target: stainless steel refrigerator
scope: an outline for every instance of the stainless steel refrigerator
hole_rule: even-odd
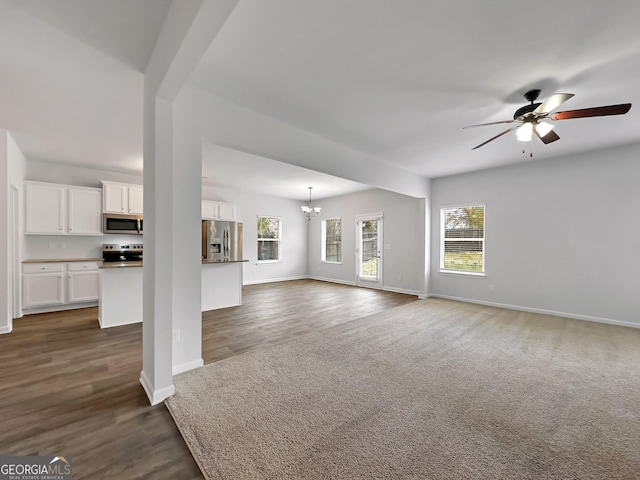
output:
[[[202,220],[202,259],[209,261],[233,261],[242,260],[243,252],[243,224],[238,222],[213,220]]]

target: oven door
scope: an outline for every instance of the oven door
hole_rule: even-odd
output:
[[[104,214],[103,219],[103,233],[126,234],[142,234],[142,230],[141,226],[142,220],[142,216],[132,215],[108,214]]]

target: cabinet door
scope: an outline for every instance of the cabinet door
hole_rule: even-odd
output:
[[[143,187],[130,186],[132,187],[128,187],[128,213],[133,214],[143,214]]]
[[[104,183],[103,187],[104,199],[104,213],[127,213],[128,193],[126,185]]]
[[[219,204],[211,201],[203,200],[202,203],[202,220],[215,220],[219,219],[219,210],[218,208]]]
[[[230,220],[235,221],[235,208],[232,204],[220,203],[218,207],[219,218],[222,220]]]
[[[76,189],[70,188],[68,195],[68,233],[76,235],[102,235],[102,191],[98,189]]]
[[[99,299],[99,271],[92,271],[82,272],[81,271],[68,273],[68,303],[73,303],[95,301]]]
[[[50,184],[25,184],[25,233],[30,234],[65,234],[64,216],[65,208],[65,188],[61,186]]]
[[[23,308],[50,305],[59,305],[64,303],[63,276],[63,272],[57,273],[31,274],[23,275]]]

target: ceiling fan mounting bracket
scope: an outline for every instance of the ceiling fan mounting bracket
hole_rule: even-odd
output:
[[[542,90],[536,89],[528,91],[524,95],[525,99],[531,103],[533,103],[539,96]]]
[[[517,110],[514,114],[513,119],[518,121],[525,122],[534,122],[537,120],[536,116],[531,114],[541,103],[533,103],[539,96],[542,90],[536,89],[528,91],[524,95],[525,99],[531,103],[522,107]]]

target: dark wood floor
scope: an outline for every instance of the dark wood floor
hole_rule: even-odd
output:
[[[0,336],[0,455],[56,455],[72,457],[74,479],[199,479],[203,478],[164,405],[150,406],[138,379],[142,365],[141,324],[100,330],[97,318],[97,308],[84,309],[27,316],[13,321],[14,332]],[[301,280],[243,287],[243,306],[203,313],[203,357],[206,364],[256,348],[277,343],[417,300],[415,296],[359,288],[310,280]]]

